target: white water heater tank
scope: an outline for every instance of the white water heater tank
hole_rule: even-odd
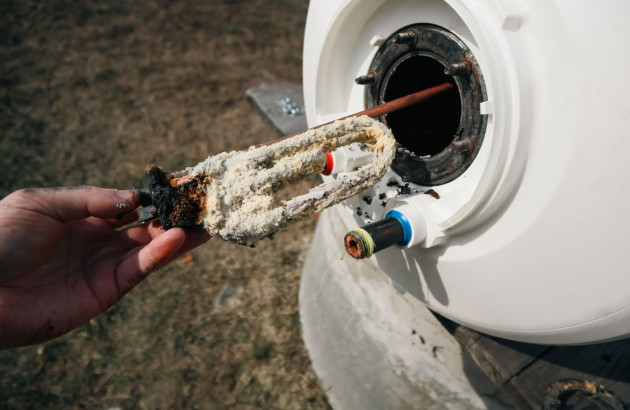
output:
[[[630,2],[608,0],[601,2],[554,0],[317,0],[310,3],[304,46],[304,96],[309,127],[321,124],[412,91],[446,81],[455,84],[455,93],[421,107],[419,111],[383,119],[393,130],[402,147],[390,171],[373,190],[345,203],[340,211],[347,230],[382,219],[389,210],[404,209],[414,228],[425,231],[406,246],[394,246],[354,263],[352,269],[359,271],[367,264],[375,264],[396,286],[447,318],[488,334],[519,341],[546,344],[580,344],[617,339],[630,335],[630,272],[628,251],[630,228],[630,160],[630,133],[626,127],[630,114],[630,77],[626,72],[630,66]]]

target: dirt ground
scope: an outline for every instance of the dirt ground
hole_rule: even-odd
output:
[[[23,187],[87,185],[121,188],[144,186],[144,166],[155,163],[172,172],[193,164],[216,152],[243,148],[276,138],[243,98],[246,89],[264,83],[301,80],[301,50],[307,0],[145,0],[141,1],[5,0],[0,3],[0,170],[0,197]],[[213,240],[148,279],[105,314],[61,338],[41,345],[0,352],[0,408],[13,408],[240,408],[330,408],[316,377],[301,338],[297,300],[300,271],[316,220],[301,223],[252,249]],[[302,192],[314,179],[295,188]]]

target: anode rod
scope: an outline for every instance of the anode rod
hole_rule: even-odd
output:
[[[453,89],[454,85],[450,83],[442,83],[442,84],[422,90],[412,94],[392,100],[352,115],[350,116],[357,116],[366,115],[372,118],[374,118],[394,112],[402,109],[428,100],[446,91]]]
[[[402,109],[431,99],[442,93],[455,88],[453,84],[447,82],[439,85],[422,90],[393,100],[345,117],[339,118],[341,120],[351,117],[365,115],[374,118],[394,112]],[[287,139],[300,134],[304,131],[284,137],[270,142],[262,145],[270,145]],[[335,121],[332,121],[312,128],[315,129],[330,124]]]

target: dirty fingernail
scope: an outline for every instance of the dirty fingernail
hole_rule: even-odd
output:
[[[120,198],[127,202],[133,201],[135,196],[133,191],[129,190],[116,190],[117,194],[119,197]]]

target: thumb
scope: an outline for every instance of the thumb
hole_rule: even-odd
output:
[[[145,246],[141,248],[137,248],[128,254],[116,270],[116,278],[119,288],[120,298],[138,284],[150,274],[169,263],[179,255],[178,251],[185,245],[187,237],[185,231],[181,228],[174,228],[160,234],[154,238]]]

